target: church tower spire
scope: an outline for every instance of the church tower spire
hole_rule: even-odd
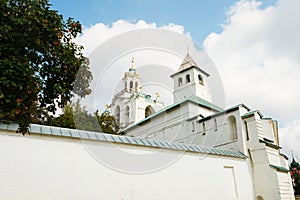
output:
[[[176,102],[192,96],[197,96],[207,101],[211,102],[211,96],[209,88],[206,80],[209,75],[208,73],[203,70],[199,68],[197,64],[189,53],[188,47],[187,49],[187,53],[180,66],[179,66],[178,70],[175,74],[171,75],[171,79],[172,77],[174,81],[174,87],[173,96],[174,102]]]
[[[134,57],[133,57],[131,62],[132,64],[131,65],[131,69],[134,69]]]

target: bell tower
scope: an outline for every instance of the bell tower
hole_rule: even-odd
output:
[[[134,58],[131,62],[131,67],[124,74],[122,81],[122,89],[117,93],[113,96],[112,102],[110,106],[110,110],[112,114],[116,119],[122,129],[126,128],[126,127],[135,123],[149,116],[155,112],[163,108],[164,106],[163,102],[159,101],[159,94],[156,95],[156,98],[151,98],[151,95],[147,94],[142,91],[141,79],[139,74],[136,70],[134,64]]]
[[[207,79],[209,76],[209,74],[203,70],[198,67],[196,63],[188,52],[187,53],[180,66],[178,70],[175,74],[171,75],[171,79],[172,77],[174,81],[174,87],[173,96],[174,102],[177,102],[185,99],[192,96],[197,96],[209,102],[211,102],[211,96],[209,88],[207,83]]]
[[[127,92],[132,93],[137,91],[141,85],[141,83],[139,73],[137,73],[134,64],[134,58],[132,58],[131,65],[131,66],[128,71],[129,72],[125,72],[123,79],[122,78],[123,82],[124,90]]]

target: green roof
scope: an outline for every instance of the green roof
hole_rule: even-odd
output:
[[[197,96],[192,96],[186,99],[189,100],[198,104],[205,106],[205,107],[213,109],[213,110],[221,112],[225,110],[224,109],[220,107],[205,100]]]
[[[266,144],[266,146],[267,146],[277,149],[281,149],[281,147],[271,142],[265,140],[261,140],[260,138],[259,142]]]
[[[244,114],[242,117],[242,118],[246,118],[251,116],[255,114],[256,113],[258,113],[261,118],[264,116],[259,112],[261,111],[255,110]]]
[[[125,131],[134,127],[157,116],[164,112],[189,101],[190,101],[197,104],[201,105],[210,109],[220,112],[224,111],[224,109],[203,99],[199,97],[195,96],[192,96],[177,102],[171,105],[167,106],[160,110],[145,118],[130,126],[124,129],[124,131]]]
[[[247,111],[248,109],[248,113],[251,109],[243,103],[239,103],[241,104],[238,104],[234,106],[227,108],[226,111],[232,110],[237,108],[240,107],[244,107]]]
[[[277,170],[277,171],[284,172],[289,172],[290,170],[284,167],[272,165],[270,163],[270,167],[271,167]]]
[[[297,163],[293,157],[292,163],[290,165],[291,168],[295,168],[300,169],[300,166],[298,162]]]
[[[201,122],[214,118],[218,116],[223,115],[227,113],[231,112],[240,108],[241,107],[243,107],[249,111],[250,111],[250,108],[249,108],[244,104],[241,103],[241,104],[236,105],[225,110],[205,117],[201,115],[201,114],[188,119],[187,121],[191,121],[194,120],[200,116],[201,116],[201,120],[200,118],[197,122]]]

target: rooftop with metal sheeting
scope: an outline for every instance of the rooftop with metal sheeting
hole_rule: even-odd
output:
[[[115,135],[97,132],[86,131],[84,130],[71,129],[58,127],[41,125],[35,124],[31,124],[30,129],[30,133],[35,134],[66,137],[79,139],[99,141],[118,143],[134,145],[150,147],[175,150],[193,152],[198,153],[202,153],[215,155],[235,157],[240,158],[247,158],[243,153],[234,151],[225,150],[197,145],[193,145],[173,142],[169,141],[162,141],[131,137],[127,136]],[[18,124],[14,123],[6,123],[0,122],[0,129],[4,130],[15,131],[18,129]]]

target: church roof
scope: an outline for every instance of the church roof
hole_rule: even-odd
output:
[[[240,108],[241,107],[245,108],[246,110],[250,111],[250,107],[249,109],[245,104],[241,103],[242,104],[238,104],[227,109],[222,111],[215,114],[210,115],[205,117],[202,116],[202,118],[196,121],[199,122],[199,123],[201,122],[205,122],[203,121],[209,120],[218,116],[223,115],[230,112],[234,111]],[[191,121],[196,119],[201,115],[197,115],[191,118],[187,119],[187,121]]]
[[[203,106],[210,109],[220,112],[224,111],[224,109],[203,99],[197,96],[192,96],[187,98],[170,105],[165,107],[162,109],[145,118],[130,126],[124,129],[124,131],[125,131],[134,127],[159,115],[163,113],[168,110],[172,109],[180,105],[189,101]]]
[[[255,111],[251,111],[247,113],[246,113],[242,116],[240,117],[245,118],[247,118],[252,116],[256,113],[261,117],[259,118],[263,118],[263,116],[259,110],[253,110]]]
[[[46,135],[50,136],[80,139],[98,141],[127,144],[150,147],[154,148],[169,149],[183,151],[198,153],[202,153],[214,155],[226,156],[240,158],[247,158],[242,152],[227,150],[213,148],[209,147],[205,147],[197,145],[185,144],[173,142],[153,140],[149,139],[137,138],[127,136],[123,136],[103,133],[97,132],[93,132],[81,130],[56,127],[40,125],[34,124],[30,124],[30,132],[34,134]],[[16,131],[19,124],[13,123],[8,124],[0,122],[0,129],[5,130]]]
[[[189,53],[187,53],[180,66],[178,70],[178,72],[189,68],[193,66],[197,66],[196,62],[195,62]]]
[[[300,166],[298,162],[297,163],[293,157],[292,163],[291,161],[290,167],[291,169],[294,168],[300,169]]]
[[[269,166],[277,170],[277,171],[284,172],[286,173],[290,171],[290,170],[286,168],[281,166],[273,165],[270,164]]]
[[[200,71],[207,76],[209,76],[209,74],[203,70],[199,68],[197,64],[194,60],[189,53],[187,53],[181,64],[178,69],[176,73],[170,76],[172,77],[176,74],[181,73],[191,68],[195,68]]]

